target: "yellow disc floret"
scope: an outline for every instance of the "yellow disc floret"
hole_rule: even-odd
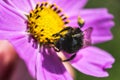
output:
[[[56,37],[52,37],[53,34],[57,33],[63,29],[68,22],[67,17],[65,17],[62,13],[61,15],[61,10],[59,9],[58,8],[55,4],[48,4],[47,2],[43,2],[45,3],[37,4],[35,9],[31,11],[29,15],[27,16],[28,18],[28,25],[27,23],[28,27],[28,31],[30,34],[31,35],[40,43],[45,44],[51,42],[51,43],[54,42],[55,38]]]

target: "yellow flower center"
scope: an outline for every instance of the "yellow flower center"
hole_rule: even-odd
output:
[[[29,15],[27,16],[28,20],[27,24],[28,26],[28,31],[34,38],[36,40],[41,44],[45,44],[52,43],[58,38],[53,37],[52,35],[57,33],[63,29],[68,22],[67,17],[63,14],[61,14],[61,9],[57,9],[59,8],[54,4],[49,4],[46,2],[44,2],[40,4],[38,3],[35,8],[35,9],[31,11]]]

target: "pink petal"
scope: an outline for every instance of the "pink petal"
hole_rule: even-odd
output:
[[[63,11],[64,12],[69,16],[75,12],[77,12],[78,14],[79,10],[79,9],[83,8],[86,4],[88,0],[61,0],[63,1],[59,0],[49,0],[50,3],[54,3],[58,5]]]
[[[6,40],[16,37],[18,35],[22,35],[24,34],[16,31],[15,32],[11,31],[4,31],[0,30],[0,40]]]
[[[73,66],[81,72],[85,74],[97,77],[105,77],[109,76],[108,72],[104,69],[111,68],[113,63],[114,63],[114,59],[109,53],[102,50],[98,48],[94,47],[88,47],[86,48],[85,48],[79,51],[76,58],[74,58],[76,59],[72,61],[74,62],[71,62]]]
[[[62,8],[64,8],[62,9],[69,12],[70,10],[70,13],[72,9],[73,10],[79,9],[84,7],[88,0],[69,0],[71,1],[67,0],[61,0],[63,1],[59,0],[49,0],[49,2],[54,3],[55,3]]]
[[[102,8],[98,8],[100,9],[85,9],[80,11],[80,15],[85,21],[85,26],[82,28],[85,29],[88,27],[93,27],[92,38],[92,42],[93,44],[98,43],[104,42],[112,39],[112,35],[110,30],[112,26],[113,27],[114,26],[113,17],[113,15],[109,14],[107,10],[108,9]]]
[[[43,49],[43,51],[39,54],[37,56],[37,76],[38,80],[73,80],[70,75],[66,70],[62,63],[59,59],[55,52],[51,51],[52,50]]]
[[[48,2],[48,0],[34,0],[36,4],[37,3],[40,2],[40,3],[43,2]]]
[[[40,80],[72,80],[71,76],[69,74],[66,70],[62,63],[59,59],[55,52],[52,51],[47,49],[43,49],[40,54],[38,52],[37,59],[37,73],[38,71],[37,75],[37,79]]]
[[[28,37],[27,37],[24,35],[15,35],[17,36],[13,35],[15,36],[11,36],[11,39],[9,39],[9,42],[13,45],[19,56],[23,61],[24,59],[25,64],[26,64],[28,69],[31,76],[35,78],[35,77],[36,69],[35,71],[36,63],[36,59],[37,55],[36,52],[37,54],[36,48],[35,50],[32,46],[32,43],[28,42]]]
[[[8,3],[10,5],[15,8],[25,12],[30,12],[31,9],[32,11],[32,5],[31,0],[21,0],[23,1],[19,0],[4,0],[4,2]],[[33,2],[33,1],[32,0],[32,2]]]
[[[52,80],[56,79],[60,80],[58,79],[62,80],[60,79],[65,80],[72,80],[71,76],[70,75],[66,70],[62,63],[59,59],[55,52],[47,51],[49,52],[44,51],[41,53],[40,53],[33,48],[31,43],[28,42],[28,38],[26,37],[25,36],[25,35],[17,33],[18,34],[11,34],[13,33],[9,34],[8,32],[9,35],[6,35],[7,33],[6,31],[6,34],[1,35],[3,36],[0,35],[0,40],[1,38],[2,37],[5,39],[8,39],[13,45],[18,53],[18,54],[23,61],[25,61],[25,63],[27,66],[28,70],[30,74],[30,76],[34,77],[32,78],[37,78],[37,80]],[[17,77],[14,78],[17,78],[20,76],[18,74]]]
[[[71,14],[69,18],[68,19],[70,20],[69,25],[73,27],[79,27],[77,22],[78,20],[78,13],[76,12],[75,14]]]
[[[30,46],[32,46],[32,44],[28,42],[28,38],[21,34],[19,35],[18,33],[17,35],[13,35],[9,36],[12,38],[10,39],[9,39],[12,44],[13,44],[17,51],[19,56],[20,56],[20,58],[24,60],[26,65],[27,65],[28,69],[29,69],[30,73],[32,76],[37,78],[37,80],[52,80],[57,79],[60,80],[58,79],[62,80],[60,79],[65,80],[72,80],[71,76],[69,74],[66,70],[65,68],[59,59],[55,52],[47,51],[49,52],[44,51],[41,53],[36,52],[36,50]]]
[[[24,31],[25,29],[25,25],[26,27],[25,21],[21,15],[13,9],[12,8],[8,6],[4,3],[1,1],[0,2],[0,30],[7,31]]]

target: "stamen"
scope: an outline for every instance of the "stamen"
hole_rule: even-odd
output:
[[[64,24],[68,24],[69,22],[70,21],[65,21]]]
[[[30,17],[32,17],[32,13],[30,13]]]
[[[39,4],[37,4],[35,8],[37,9],[39,6]]]
[[[43,29],[41,29],[41,32],[45,30]]]
[[[40,9],[43,5],[43,2],[40,6]]]
[[[35,13],[36,14],[40,11],[36,10]]]
[[[41,12],[43,9],[43,7],[41,7]]]
[[[58,9],[55,7],[54,10],[55,11]]]
[[[61,20],[63,20],[67,19],[67,17],[65,17]]]
[[[65,15],[63,14],[59,17],[63,17]]]
[[[53,4],[49,7],[52,8],[54,7],[54,4]]]
[[[49,5],[47,4],[49,3],[45,2],[45,6]]]
[[[44,36],[42,33],[40,36]]]
[[[58,10],[57,12],[56,10],[56,13],[60,13],[61,11],[62,10]]]
[[[46,39],[49,44],[50,42],[50,41],[47,37]]]
[[[37,19],[41,16],[39,15],[35,18]]]
[[[28,18],[27,25],[28,25],[27,32],[30,33],[30,34],[35,40],[36,41],[40,44],[48,44],[55,43],[53,42],[59,38],[60,37],[53,37],[52,35],[57,33],[62,30],[65,26],[65,24],[68,24],[69,20],[67,18],[64,14],[60,14],[62,11],[57,5],[53,4],[48,4],[48,2],[43,2],[40,4],[39,2],[36,6],[35,9],[31,10],[30,13],[27,18]],[[62,35],[64,34],[66,33],[62,33]]]
[[[35,25],[35,28],[39,27],[37,26],[39,25]]]

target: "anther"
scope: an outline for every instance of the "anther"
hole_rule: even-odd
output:
[[[65,23],[64,21],[64,24],[68,24],[69,22],[70,21],[66,21]]]
[[[62,10],[58,10],[57,12],[56,10],[56,13],[60,13],[61,11]]]
[[[37,9],[39,6],[39,4],[37,4],[35,8]]]
[[[44,39],[48,40],[50,39],[46,38]]]
[[[43,10],[43,7],[41,7],[41,10]]]
[[[48,43],[50,43],[50,39],[46,38],[44,39],[46,39]]]
[[[61,15],[59,16],[62,17],[65,15],[63,14]]]
[[[45,2],[45,6],[47,6],[47,4],[49,3]]]
[[[40,34],[40,36],[45,36],[42,34]]]
[[[58,9],[56,7],[52,10],[56,11]]]
[[[39,12],[37,9],[35,12],[35,14]]]
[[[32,13],[30,13],[30,17],[32,17]]]
[[[36,33],[36,31],[33,32]]]
[[[32,21],[31,24],[35,24],[36,23]]]
[[[37,26],[39,25],[35,25],[35,28],[39,27]]]
[[[65,17],[61,20],[63,20],[67,19],[67,17]]]
[[[45,30],[43,29],[40,30],[41,32]]]
[[[54,5],[53,3],[50,7],[50,8],[54,7]]]
[[[43,2],[40,6],[40,9],[43,5]]]
[[[35,19],[37,19],[41,16],[39,14]]]

